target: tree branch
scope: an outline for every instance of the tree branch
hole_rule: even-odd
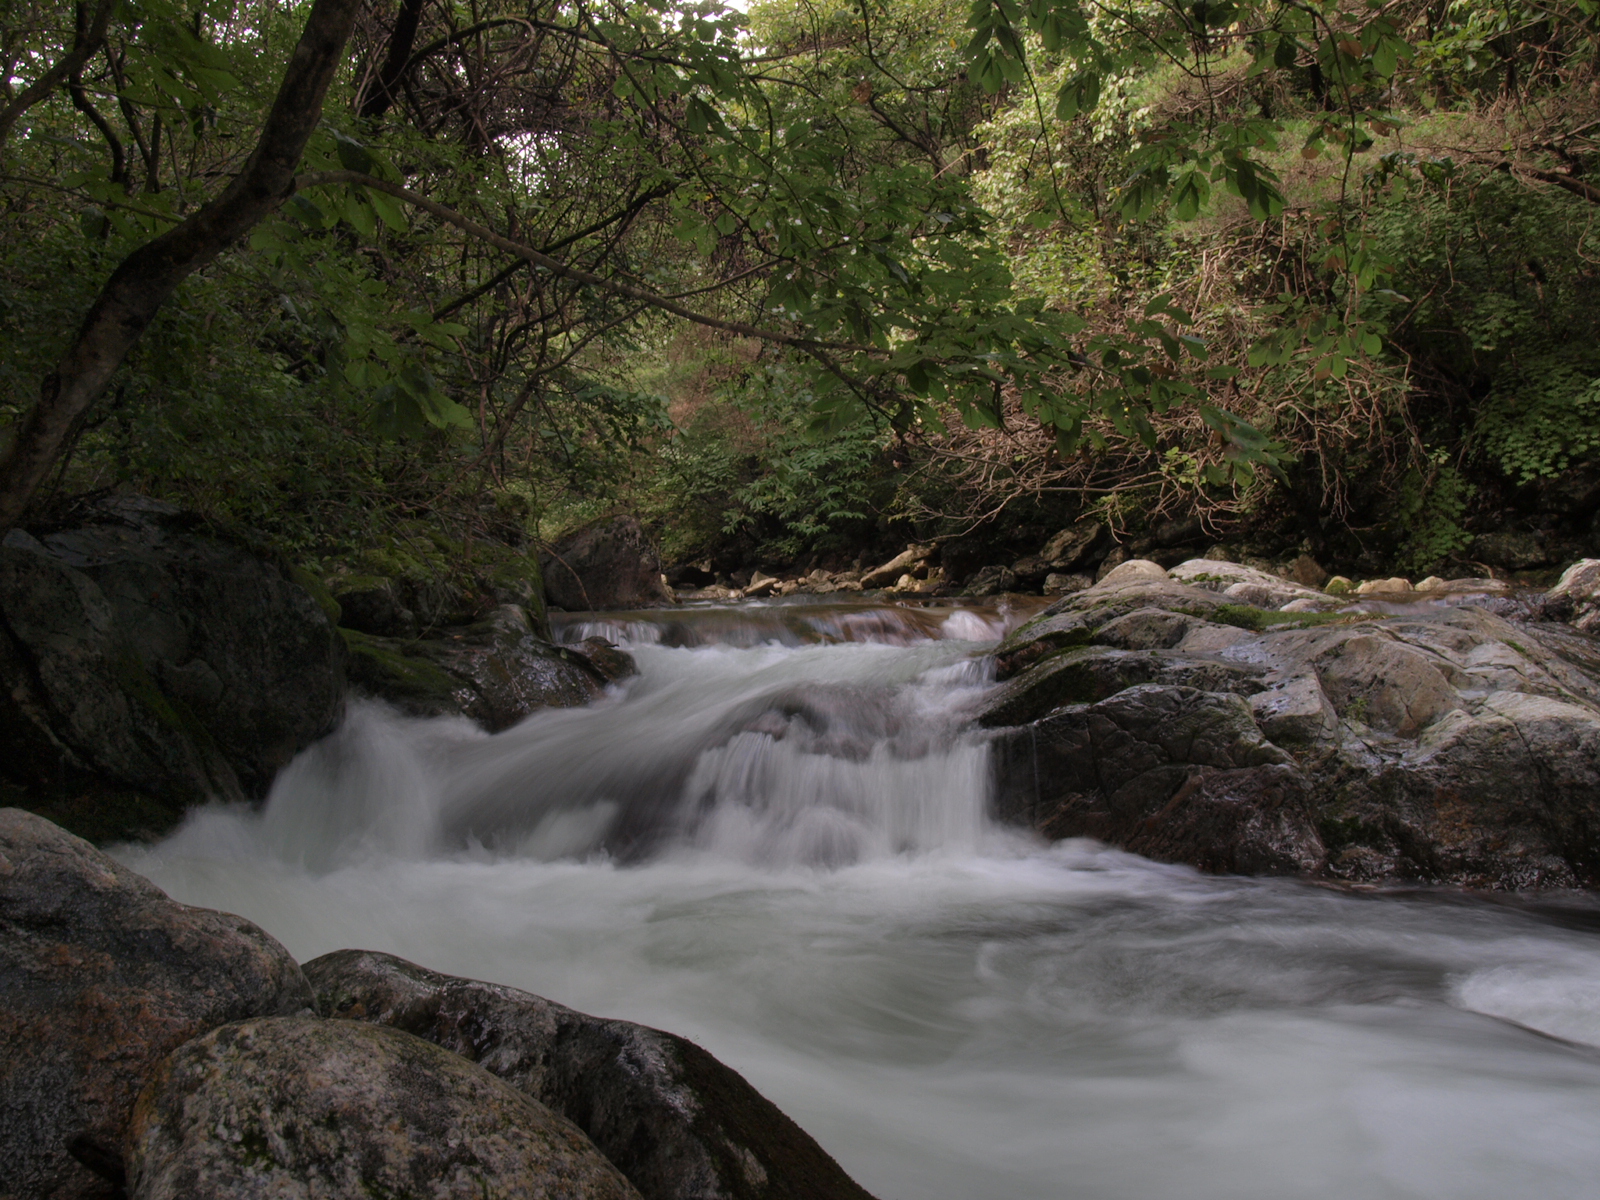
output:
[[[316,0],[250,159],[224,191],[185,220],[133,251],[115,270],[92,305],[74,341],[54,371],[43,381],[39,400],[22,419],[10,446],[0,453],[0,533],[15,525],[65,446],[75,425],[101,392],[162,305],[182,281],[219,254],[292,194],[295,168],[319,120],[326,91],[338,69],[361,0]]]
[[[533,248],[500,235],[468,217],[407,188],[358,172],[339,170],[304,174],[294,181],[297,189],[338,184],[362,186],[388,194],[430,213],[462,231],[557,276],[676,315],[703,326],[813,352],[882,353],[876,347],[826,341],[727,320],[690,309],[666,297],[576,268]]]
[[[359,104],[359,117],[368,120],[378,120],[393,103],[401,81],[411,66],[411,53],[420,22],[424,0],[403,0],[391,35],[386,57],[374,86]]]
[[[103,43],[108,25],[119,0],[99,0],[92,14],[87,14],[82,3],[78,7],[78,26],[72,49],[60,60],[0,110],[0,150],[4,146],[15,123],[27,110],[53,92],[60,84],[76,75]]]

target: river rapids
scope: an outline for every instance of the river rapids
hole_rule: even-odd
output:
[[[772,604],[564,618],[567,641],[602,633],[635,656],[641,673],[589,709],[544,711],[493,737],[460,720],[409,720],[375,704],[355,705],[341,729],[285,769],[262,810],[201,809],[167,842],[117,853],[180,901],[237,912],[261,924],[302,961],[345,946],[392,952],[440,971],[519,986],[584,1011],[658,1026],[700,1042],[783,1108],[881,1200],[1391,1200],[1600,1198],[1600,903],[1587,896],[1485,897],[1450,891],[1347,892],[1296,881],[1209,877],[1078,840],[1048,845],[987,820],[988,749],[968,720],[992,679],[983,653],[1027,613],[983,607],[848,604]]]

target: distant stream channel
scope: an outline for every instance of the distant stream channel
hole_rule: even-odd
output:
[[[117,853],[179,900],[249,916],[304,960],[344,946],[389,951],[441,971],[519,986],[584,1011],[646,1023],[693,1038],[749,1078],[882,1200],[1376,1200],[1600,1198],[1600,903],[1586,896],[1480,897],[1453,891],[1348,892],[1296,881],[1208,877],[1077,840],[1051,846],[987,820],[988,749],[967,718],[992,680],[984,653],[1029,613],[979,605],[820,604],[773,602],[561,617],[566,641],[602,633],[635,656],[642,674],[588,709],[544,711],[493,737],[460,720],[406,720],[377,705],[355,706],[342,729],[283,771],[263,811],[207,808],[161,845]]]

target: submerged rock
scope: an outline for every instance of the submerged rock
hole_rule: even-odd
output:
[[[229,1023],[187,1043],[164,1060],[141,1094],[127,1133],[128,1193],[135,1200],[344,1200],[359,1197],[427,1197],[448,1200],[635,1200],[639,1194],[572,1124],[459,1055],[395,1029],[306,1016]]]
[[[473,1060],[520,1091],[574,1121],[648,1200],[824,1200],[871,1200],[809,1136],[737,1074],[690,1041],[643,1026],[588,1016],[517,989],[439,974],[390,955],[348,949],[313,960],[304,967],[328,1015],[380,1023],[418,1035]]]
[[[294,960],[274,939],[241,917],[177,904],[145,879],[47,821],[16,809],[0,809],[0,1165],[0,1195],[20,1197],[109,1197],[122,1172],[121,1143],[131,1107],[150,1070],[172,1049],[219,1024],[251,1016],[295,1013],[313,1007],[314,997]]]
[[[1167,574],[1130,561],[1093,588],[1054,604],[1004,642],[995,656],[1000,685],[978,719],[995,731],[999,812],[1054,837],[1091,835],[1164,860],[1193,863],[1206,869],[1305,873],[1352,880],[1405,879],[1506,887],[1600,885],[1600,646],[1558,625],[1510,622],[1484,609],[1482,596],[1452,589],[1421,613],[1278,611],[1240,603],[1236,566],[1194,561]]]

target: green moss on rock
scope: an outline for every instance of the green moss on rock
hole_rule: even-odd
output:
[[[419,716],[461,711],[457,695],[461,685],[448,673],[411,648],[415,644],[396,639],[378,637],[342,627],[338,630],[348,650],[347,677],[354,686],[384,697]]]

